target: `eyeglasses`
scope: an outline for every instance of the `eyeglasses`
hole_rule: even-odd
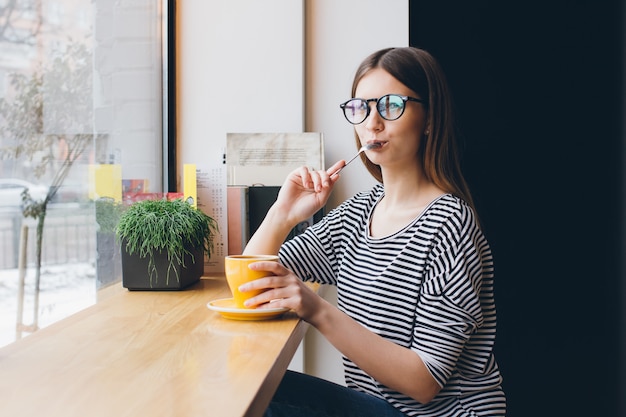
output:
[[[375,102],[377,111],[384,120],[391,121],[396,120],[401,117],[404,112],[406,101],[412,101],[422,103],[426,103],[426,101],[421,99],[395,94],[387,94],[377,99],[375,98],[368,99],[354,98],[349,100],[339,105],[342,110],[347,121],[355,125],[359,124],[366,120],[370,113],[370,102]]]

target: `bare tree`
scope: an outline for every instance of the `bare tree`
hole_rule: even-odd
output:
[[[37,311],[41,264],[43,232],[48,205],[67,176],[72,166],[96,138],[93,133],[92,72],[91,54],[83,43],[70,42],[68,48],[51,61],[49,65],[29,75],[19,73],[11,75],[11,85],[14,92],[14,98],[0,98],[0,138],[5,145],[0,148],[0,159],[29,160],[36,178],[50,178],[49,191],[42,201],[33,200],[27,188],[22,194],[22,208],[23,216],[37,219],[36,242],[36,278],[35,311]]]

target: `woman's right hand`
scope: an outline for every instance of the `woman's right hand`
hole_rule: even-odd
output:
[[[327,170],[322,170],[316,171],[310,170],[306,167],[301,167],[291,172],[288,176],[280,190],[274,208],[280,212],[289,223],[294,225],[311,217],[325,205],[331,193],[335,183],[339,179],[339,175],[332,176],[328,173],[334,173],[341,167],[345,165],[345,161],[340,160]]]
[[[243,254],[277,254],[282,244],[290,232],[297,224],[310,218],[326,204],[335,183],[339,179],[339,175],[329,176],[345,164],[344,160],[340,160],[326,171],[311,171],[305,167],[298,168],[289,174],[280,190],[276,201],[268,211],[263,221],[247,243],[244,249]]]

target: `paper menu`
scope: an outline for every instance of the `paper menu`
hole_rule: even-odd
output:
[[[228,244],[227,239],[228,230],[227,213],[226,169],[224,165],[219,166],[210,166],[196,167],[197,200],[198,208],[211,217],[218,223],[219,232],[214,238],[214,244],[212,253],[209,259],[205,254],[205,274],[220,274],[224,272],[224,257],[226,256]]]

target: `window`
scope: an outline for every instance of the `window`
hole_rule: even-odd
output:
[[[162,192],[164,181],[164,116],[164,57],[163,33],[167,32],[168,3],[149,0],[18,0],[11,2],[0,1],[0,179],[11,184],[25,184],[35,203],[53,195],[43,211],[16,198],[0,190],[0,347],[96,302],[98,289],[121,280],[119,251],[114,240],[115,212],[109,209],[144,192]],[[40,268],[37,258],[37,224],[43,220]],[[20,261],[25,261],[25,268],[19,269]]]

